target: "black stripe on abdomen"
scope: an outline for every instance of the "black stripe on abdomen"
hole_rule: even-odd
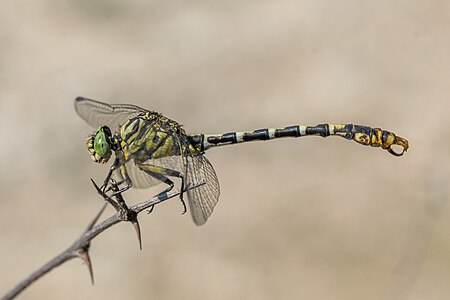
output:
[[[292,126],[286,127],[282,129],[275,129],[274,137],[276,138],[287,137],[300,137],[300,130],[298,125],[296,126]]]
[[[310,126],[306,127],[306,135],[319,135],[323,137],[326,137],[330,135],[329,126],[328,124],[321,124],[314,126]]]
[[[243,133],[242,139],[245,143],[246,141],[261,140],[269,140],[270,138],[268,129],[258,129],[260,130],[255,130],[252,132],[247,132]]]
[[[237,143],[236,132],[229,132],[231,133],[226,133],[220,136],[209,136],[207,139],[208,143],[215,144],[215,145],[219,144],[230,143]]]

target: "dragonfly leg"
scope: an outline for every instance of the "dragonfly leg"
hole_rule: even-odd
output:
[[[150,208],[147,212],[147,214],[149,214],[153,212],[154,208],[155,205],[151,205],[153,206],[150,206]]]
[[[102,191],[103,195],[105,195],[107,191],[111,190],[111,187],[107,189],[108,186],[114,170],[116,169],[119,163],[119,160],[116,158],[107,175],[102,186],[100,188]]]
[[[181,179],[181,186],[180,199],[182,203],[183,207],[183,212],[182,214],[186,213],[187,209],[186,205],[183,198],[183,192],[185,188],[185,182],[183,174],[175,170],[159,166],[148,164],[138,164],[137,166],[143,171],[149,175],[160,181],[170,186],[158,195],[162,195],[172,190],[174,186],[174,182],[168,178],[168,176],[172,177],[176,177]]]
[[[123,180],[119,182],[114,184],[116,187],[122,185],[124,183],[128,184],[125,187],[118,189],[117,188],[113,189],[112,188],[113,192],[110,197],[113,197],[117,195],[121,194],[126,191],[132,187],[132,183],[131,180],[123,179],[125,180]]]
[[[110,196],[112,197],[124,192],[130,188],[132,187],[132,182],[130,178],[124,165],[121,165],[117,168],[119,169],[120,181],[116,182],[109,173],[108,175],[110,178],[110,183],[111,183],[107,189],[106,187],[105,193],[109,192],[109,191],[113,190],[114,193]],[[125,183],[128,185],[119,190],[116,188],[121,186]],[[116,187],[115,189],[114,187],[115,185]]]
[[[167,177],[163,175],[159,174],[153,174],[152,176],[170,186],[167,188],[162,192],[157,195],[160,196],[161,196],[167,193],[172,190],[174,186],[174,182]],[[180,192],[180,200],[183,206],[183,210],[182,214],[185,214],[187,210],[187,208],[185,202],[183,198],[183,194],[184,193]],[[182,186],[184,185],[184,181],[183,177],[179,177],[182,179]],[[185,187],[182,187],[182,191],[184,188]]]
[[[113,185],[116,185],[117,187],[122,186],[125,182],[127,185],[127,186],[121,189],[124,189],[120,191],[123,192],[130,188],[131,187],[131,183],[124,179],[119,181],[115,181],[115,179],[111,178],[110,179],[110,185],[105,189],[104,193],[108,193],[110,191],[117,192],[118,190],[116,187],[115,189]],[[119,193],[114,193],[110,196],[112,197]]]

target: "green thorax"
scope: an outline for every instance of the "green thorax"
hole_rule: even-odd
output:
[[[121,148],[125,160],[132,158],[137,162],[143,162],[149,159],[156,159],[170,156],[191,154],[198,153],[195,147],[190,143],[185,131],[178,123],[155,112],[147,112],[129,120],[125,124],[121,126],[119,134],[121,141]]]

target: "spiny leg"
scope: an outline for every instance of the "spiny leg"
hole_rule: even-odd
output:
[[[114,184],[113,186],[120,186],[125,183],[126,183],[126,186],[122,188],[113,190],[111,197],[121,194],[126,191],[132,187],[132,182],[128,174],[124,165],[121,165],[119,168],[120,174],[122,178],[122,180]],[[111,188],[107,189],[110,190]]]
[[[101,189],[103,195],[105,196],[107,191],[108,191],[112,188],[107,188],[110,182],[110,180],[114,171],[115,170],[116,170],[119,164],[119,160],[116,158],[114,161],[113,165],[111,166],[107,175],[102,186],[100,187],[100,191]]]
[[[113,191],[113,194],[111,194],[111,197],[115,196],[120,193],[122,193],[131,188],[132,186],[132,185],[131,181],[128,181],[124,179],[119,181],[115,181],[115,180],[111,178],[109,187],[105,190],[105,194],[106,193],[110,191]],[[123,184],[127,184],[119,190],[113,188],[112,183],[114,180],[114,184],[119,187],[123,185]]]
[[[120,160],[116,159],[110,169],[106,177],[102,186],[98,187],[92,179],[91,180],[98,192],[106,201],[112,205],[117,212],[122,210],[127,212],[127,215],[130,211],[123,198],[122,193],[132,187],[132,182],[126,171],[125,167],[122,163],[119,167],[119,161]],[[112,177],[113,172],[119,168],[122,179],[118,182]],[[119,188],[123,183],[127,184],[124,188]],[[112,191],[111,195],[106,194],[110,191]],[[116,202],[111,198],[116,197]]]
[[[169,187],[158,195],[158,197],[166,194],[173,189],[174,185],[174,182],[167,177],[163,175],[159,174],[153,174],[154,177],[160,181],[165,183],[165,184],[169,185]],[[184,184],[184,180],[183,176],[180,176],[182,182],[181,183],[181,189],[180,196],[180,200],[183,206],[183,210],[182,214],[185,214],[187,210],[187,208],[185,202],[183,198]],[[153,207],[149,212],[150,214],[153,210]]]
[[[147,212],[147,214],[151,214],[152,213],[154,209],[154,205],[151,205]]]
[[[123,182],[124,181],[117,182],[115,179],[111,178],[110,181],[111,187],[109,188],[112,192],[112,194],[108,197],[115,197],[120,206],[124,209],[127,210],[129,209],[122,195],[122,192],[119,192],[123,189],[119,189],[119,187]]]
[[[160,181],[170,186],[164,190],[157,195],[158,198],[166,195],[168,193],[167,192],[171,191],[174,186],[174,182],[165,176],[163,175],[146,172],[149,175]],[[149,214],[154,211],[154,206],[151,206],[147,213]],[[184,210],[186,210],[185,204],[181,196],[180,197],[180,198],[184,207]]]
[[[174,182],[166,176],[181,178],[181,184],[180,199],[182,203],[183,207],[183,212],[182,214],[186,213],[187,209],[186,205],[183,198],[183,192],[185,189],[185,180],[183,174],[175,170],[170,169],[164,167],[147,164],[141,163],[143,164],[137,164],[138,168],[145,172],[149,175],[162,182],[170,186],[158,195],[158,197],[172,190],[174,186]],[[150,212],[154,209],[152,208]]]

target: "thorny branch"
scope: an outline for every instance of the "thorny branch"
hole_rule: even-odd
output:
[[[138,237],[140,248],[142,249],[139,224],[137,218],[138,214],[146,209],[152,210],[154,206],[162,202],[179,195],[180,191],[174,189],[168,192],[164,192],[150,199],[129,207],[128,208],[120,193],[115,195],[113,194],[117,201],[112,199],[100,190],[96,183],[91,179],[96,189],[105,199],[109,203],[115,208],[116,213],[99,224],[95,225],[108,204],[106,202],[95,217],[89,224],[86,229],[79,238],[74,241],[69,247],[51,259],[49,261],[25,278],[0,299],[5,300],[13,299],[33,283],[53,269],[74,258],[79,258],[83,260],[88,267],[92,283],[94,283],[93,271],[89,252],[90,242],[101,233],[112,226],[121,222],[131,222],[135,229]],[[117,188],[117,184],[113,181],[111,183],[111,190],[114,192]],[[204,183],[201,183],[195,186],[188,187],[184,190],[195,188]]]

